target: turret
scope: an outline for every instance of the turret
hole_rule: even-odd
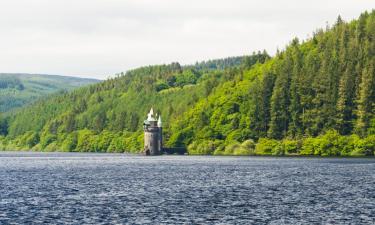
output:
[[[162,126],[160,114],[158,118],[152,109],[152,107],[150,111],[147,115],[147,119],[144,122],[144,151],[146,155],[157,155],[161,154],[163,149],[162,146],[162,129],[161,124]],[[157,118],[159,119],[157,121],[156,118]]]

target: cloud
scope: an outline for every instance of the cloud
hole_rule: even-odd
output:
[[[144,65],[166,63],[178,61],[184,64],[206,59],[248,54],[254,51],[265,49],[273,54],[277,47],[282,48],[294,37],[305,38],[316,29],[324,26],[327,21],[332,24],[339,14],[345,19],[350,20],[357,17],[365,10],[372,10],[373,0],[326,1],[320,0],[313,1],[289,0],[282,1],[260,0],[230,0],[225,1],[203,0],[90,0],[1,0],[0,5],[0,72],[20,72],[74,75],[103,78],[122,71]]]

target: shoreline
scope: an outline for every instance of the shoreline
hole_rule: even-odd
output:
[[[209,157],[231,157],[242,158],[240,157],[246,158],[250,157],[259,158],[331,158],[335,159],[344,158],[360,158],[375,159],[375,156],[330,156],[308,155],[211,155],[187,154],[183,155],[173,154],[164,154],[152,156],[147,156],[143,154],[139,153],[117,152],[76,152],[54,151],[27,151],[21,150],[23,151],[15,150],[14,151],[8,150],[2,151],[0,153],[0,158],[2,153],[9,154],[15,153],[36,154],[65,154],[80,155],[78,154],[105,155],[103,154],[110,155],[135,156],[154,157],[173,156],[196,157],[204,156]]]

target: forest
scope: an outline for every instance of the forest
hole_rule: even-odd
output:
[[[99,82],[99,80],[93,79],[82,78],[63,76],[51,75],[29,74],[14,74],[0,73],[0,113],[10,111],[19,108],[35,101],[45,96],[55,93],[72,90],[72,89],[90,84]]]
[[[165,145],[169,147],[187,147],[189,154],[240,155],[306,155],[329,156],[373,156],[375,148],[375,11],[361,13],[357,20],[346,22],[339,17],[333,25],[315,31],[311,38],[302,41],[295,38],[281,51],[271,58],[265,51],[246,56],[214,60],[183,66],[176,62],[168,65],[147,66],[119,74],[115,77],[102,82],[52,96],[36,102],[13,113],[2,113],[0,120],[0,150],[67,151],[94,152],[141,152],[143,139],[142,122],[151,106],[163,117]]]

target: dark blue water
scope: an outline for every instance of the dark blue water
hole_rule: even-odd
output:
[[[221,224],[375,224],[375,159],[339,159],[293,158],[225,157],[200,157],[172,156],[150,157],[130,156],[119,154],[21,153],[0,153],[0,224],[26,224],[35,223],[60,224]]]

